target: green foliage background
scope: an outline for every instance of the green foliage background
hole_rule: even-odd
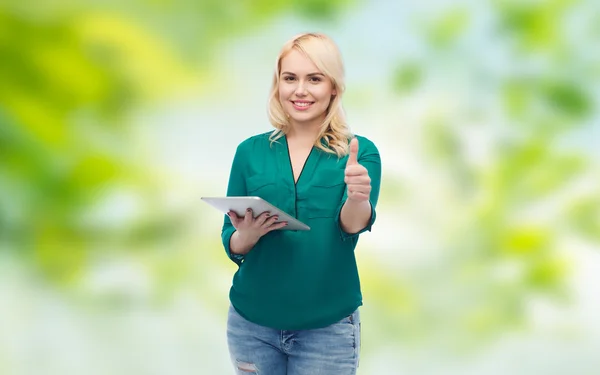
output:
[[[228,286],[235,267],[223,254],[219,236],[221,217],[197,203],[200,195],[222,194],[226,183],[211,164],[227,170],[236,144],[247,135],[265,131],[266,118],[233,109],[248,126],[205,115],[215,102],[264,106],[270,75],[252,51],[269,50],[273,62],[282,41],[305,30],[325,31],[338,40],[347,61],[349,81],[346,104],[353,130],[374,140],[382,152],[384,173],[377,227],[361,239],[358,252],[364,295],[362,374],[426,374],[501,373],[592,374],[598,363],[592,349],[600,343],[600,325],[589,317],[600,308],[589,287],[598,281],[600,230],[600,176],[598,168],[600,75],[600,9],[593,0],[458,2],[427,7],[412,1],[182,1],[100,2],[52,1],[36,5],[4,0],[0,8],[0,374],[230,373],[224,333]],[[194,174],[178,173],[161,162],[197,148],[182,139],[208,145],[207,134],[227,136],[217,153],[186,161]],[[191,129],[168,120],[198,102]],[[369,58],[361,46],[385,45],[378,59]],[[533,359],[527,363],[507,360],[526,350]],[[370,26],[384,33],[381,39],[367,40]],[[561,350],[565,344],[578,349],[575,353]],[[159,151],[174,141],[170,154]],[[400,21],[389,23],[396,11]],[[368,19],[366,26],[353,22]]]

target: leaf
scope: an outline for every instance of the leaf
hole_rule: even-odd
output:
[[[563,31],[565,16],[576,1],[572,0],[528,1],[500,0],[494,2],[496,10],[499,15],[499,22],[500,30],[513,37],[522,52],[529,54],[539,51],[548,51],[560,49],[564,42],[563,35]]]
[[[405,63],[399,66],[393,74],[393,87],[397,92],[402,93],[406,93],[411,91],[418,87],[421,83],[423,79],[423,71],[420,65],[416,63]]]
[[[455,8],[443,14],[439,19],[435,20],[431,26],[429,26],[427,33],[428,40],[431,45],[435,47],[448,47],[460,37],[465,31],[469,25],[470,18],[469,20],[470,13],[465,8]]]
[[[564,81],[552,81],[544,83],[541,89],[541,93],[550,107],[559,115],[576,120],[583,120],[592,114],[593,109],[593,105],[589,95],[583,90],[583,85]]]

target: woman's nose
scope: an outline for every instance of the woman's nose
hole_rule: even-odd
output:
[[[306,87],[304,83],[303,82],[299,82],[297,88],[296,86],[295,94],[298,95],[306,95]]]

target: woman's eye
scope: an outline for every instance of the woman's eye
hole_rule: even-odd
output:
[[[284,81],[293,81],[295,78],[296,77],[290,76],[285,76],[284,79]]]
[[[320,82],[321,80],[321,78],[317,77],[312,77],[309,79],[313,82]]]

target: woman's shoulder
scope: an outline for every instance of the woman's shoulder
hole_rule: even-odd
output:
[[[265,146],[268,146],[270,142],[269,138],[273,131],[269,131],[251,136],[242,141],[238,146],[238,151],[252,151]]]
[[[358,139],[359,145],[359,154],[362,150],[375,152],[379,153],[377,147],[373,141],[366,137],[356,134],[354,134],[354,137]]]

